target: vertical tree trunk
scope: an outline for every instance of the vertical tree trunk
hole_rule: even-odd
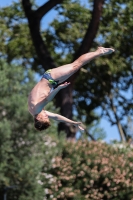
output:
[[[102,9],[104,2],[104,0],[94,0],[94,4],[93,9],[92,18],[89,25],[88,24],[88,29],[85,36],[79,49],[75,54],[74,60],[75,60],[80,56],[83,54],[87,53],[90,49],[92,45],[94,39],[97,33],[99,27],[100,19],[102,13]],[[71,83],[68,87],[60,91],[56,98],[56,105],[60,107],[60,113],[64,116],[70,119],[72,119],[73,113],[73,98],[72,94],[74,85],[74,81],[79,73],[80,72],[78,72],[71,77],[70,77],[68,81],[72,82]],[[73,129],[73,127],[67,125],[62,123],[60,123],[58,129],[59,133],[61,131],[65,131],[68,139],[73,140],[75,137],[76,133],[76,129]]]
[[[119,120],[117,114],[116,113],[116,109],[113,105],[113,101],[111,104],[112,104],[112,109],[114,113],[115,118],[118,129],[119,133],[120,133],[121,141],[124,142],[125,141],[124,132]]]
[[[119,120],[119,119],[116,113],[116,107],[114,106],[112,97],[110,97],[111,106],[112,110],[114,113],[116,124],[118,128],[119,134],[120,132],[121,141],[124,142],[126,138],[124,136],[124,132]]]
[[[71,84],[66,88],[62,90],[60,90],[60,91],[56,97],[56,106],[59,107],[60,107],[60,111],[61,115],[62,115],[70,119],[72,119],[73,113],[72,115],[73,107],[73,99],[72,95],[73,89],[73,83],[70,79],[69,81],[71,81]],[[70,126],[63,123],[59,123],[58,129],[59,135],[61,131],[64,131],[66,134],[67,139],[75,140],[73,139],[75,139],[76,129],[74,126]]]
[[[47,70],[51,68],[55,68],[56,66],[56,65],[49,52],[48,51],[46,46],[44,42],[40,33],[40,22],[43,16],[55,6],[58,4],[63,2],[63,0],[51,0],[46,3],[40,7],[36,10],[32,10],[32,5],[30,1],[31,0],[22,0],[22,4],[26,17],[27,17],[29,26],[30,32],[35,49],[40,63],[45,70]]]

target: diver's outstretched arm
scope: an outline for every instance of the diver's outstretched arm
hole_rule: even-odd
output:
[[[61,115],[47,111],[45,109],[45,113],[49,116],[48,117],[55,120],[59,122],[62,122],[74,125],[75,126],[81,130],[84,130],[84,124],[83,126],[82,122],[77,122],[69,119]]]

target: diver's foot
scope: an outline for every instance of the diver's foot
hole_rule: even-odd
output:
[[[112,48],[110,48],[98,47],[98,51],[100,51],[100,54],[103,55],[107,55],[113,53],[115,50]]]

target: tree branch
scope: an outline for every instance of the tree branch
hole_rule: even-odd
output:
[[[64,1],[62,0],[49,0],[49,1],[37,9],[39,10],[35,11],[37,12],[37,15],[39,18],[40,21],[44,15],[48,12],[54,7],[58,4],[62,3]]]
[[[86,129],[84,130],[86,135],[89,136],[92,141],[96,141],[94,137],[86,130],[88,129]]]
[[[118,129],[120,134],[121,140],[123,143],[125,140],[123,129],[118,117],[116,112],[116,108],[113,104],[113,100],[114,99],[110,98],[111,106],[112,110],[114,113],[115,118]]]
[[[34,46],[36,50],[36,52],[38,56],[40,63],[43,67],[46,70],[50,68],[55,68],[56,66],[50,54],[47,49],[46,45],[45,45],[40,33],[40,17],[38,16],[39,8],[37,11],[33,11],[31,7],[32,7],[30,0],[22,0],[22,4],[24,9],[25,14],[28,20],[30,32]],[[49,10],[53,8],[53,4],[54,5],[56,5],[58,2],[55,4],[53,2],[53,0],[50,1],[42,6],[45,11],[45,13],[49,11]],[[52,4],[50,8],[50,3]],[[46,9],[44,9],[45,7],[46,5]],[[48,4],[49,6],[49,7],[47,6]],[[42,11],[42,8],[41,9]],[[42,17],[42,14],[41,15]]]

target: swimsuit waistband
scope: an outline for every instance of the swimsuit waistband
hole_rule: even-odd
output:
[[[47,70],[43,75],[42,78],[44,78],[48,80],[49,82],[53,87],[54,88],[57,86],[59,81],[55,81],[51,76],[50,71],[51,73],[51,69]]]

